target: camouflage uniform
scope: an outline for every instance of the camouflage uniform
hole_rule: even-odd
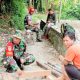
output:
[[[24,42],[22,40],[18,46],[16,45],[14,45],[14,59],[21,60],[19,59],[24,59],[25,60],[25,64],[29,64],[35,61],[35,59],[33,55],[31,54],[29,54],[25,52],[26,50],[26,46]],[[22,66],[20,64],[17,65]],[[19,60],[19,62],[20,62],[20,61]]]
[[[36,24],[37,28],[36,26],[35,28],[29,25],[28,24],[28,20],[30,20],[32,24],[33,20],[32,19],[32,15],[29,14],[25,16],[24,23],[25,29],[28,30],[28,29],[31,30],[31,31],[36,33],[36,40],[42,39],[41,38],[41,31],[39,27],[40,26],[39,22],[40,23],[39,21],[37,25]],[[37,22],[36,21],[36,23],[37,23]]]
[[[19,68],[18,67],[15,60],[14,61],[13,57],[5,57],[3,61],[3,63],[6,62],[6,64],[4,64],[5,68],[7,68],[7,70],[11,70],[15,71]]]
[[[9,64],[12,69],[13,70],[17,70],[18,68],[19,67],[22,71],[22,65],[21,67],[22,64],[20,60],[20,59],[24,59],[25,61],[24,65],[25,64],[29,64],[35,61],[35,59],[33,55],[31,54],[26,53],[26,46],[24,42],[23,41],[22,39],[19,45],[17,45],[13,44],[13,49],[14,53],[13,57],[5,57],[4,60],[5,61],[7,62],[7,66],[8,68]],[[10,42],[12,42],[12,40],[14,39],[10,38]],[[17,64],[16,65],[16,63],[17,63]],[[17,65],[18,65],[18,66],[17,67]]]
[[[2,60],[5,68],[7,68],[7,71],[11,70],[15,71],[19,68],[18,67],[15,60],[14,61],[13,54],[13,43],[9,41],[6,46],[4,57],[4,59]]]

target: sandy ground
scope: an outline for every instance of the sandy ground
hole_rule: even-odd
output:
[[[28,47],[27,47],[27,52],[28,52],[32,54],[35,56],[36,60],[43,61],[43,62],[53,62],[53,63],[55,62],[56,63],[56,61],[59,61],[57,60],[58,59],[57,57],[59,53],[54,49],[53,46],[50,44],[50,42],[46,40],[44,40],[42,42],[35,42],[35,44],[34,45],[28,45]],[[57,58],[57,59],[56,59]]]
[[[50,42],[46,40],[43,40],[43,42],[36,42],[33,44],[27,44],[27,52],[33,54],[35,56],[36,60],[46,63],[47,62],[51,62],[53,64],[60,63],[58,59],[59,53],[55,50]],[[80,21],[74,21],[64,20],[66,21],[62,20],[61,19],[61,23],[65,23],[63,22],[67,23],[66,22],[73,26],[75,29],[76,27],[76,36],[78,40],[79,43],[80,41],[80,36],[79,38],[80,34]],[[33,63],[33,64],[26,66],[25,65],[25,70],[27,71],[30,70],[28,71],[42,70],[41,68],[36,65],[36,62]],[[2,36],[2,41],[0,45],[1,46],[0,49],[0,55],[1,53],[4,49],[5,44],[6,46],[6,41],[8,40],[5,40],[9,38],[7,38],[8,36],[4,34],[4,36],[2,33],[1,38]],[[36,78],[32,79],[21,79],[24,80],[46,80],[44,79],[39,78]],[[7,77],[5,74],[4,77]],[[14,80],[18,80],[20,79],[16,79]],[[59,29],[61,27],[57,28]],[[58,24],[59,25],[60,27],[60,24]],[[0,77],[2,76],[1,74]],[[8,80],[10,79],[5,79]],[[53,77],[54,79],[54,76]]]
[[[59,61],[58,62],[58,57],[59,53],[56,51],[48,40],[44,40],[41,42],[34,42],[34,44],[32,44],[28,43],[27,46],[27,51],[26,52],[33,54],[35,56],[36,60],[40,61],[44,63],[50,62],[54,64],[58,63]],[[37,66],[36,61],[34,63],[30,65],[24,66],[26,72],[27,71],[32,71],[43,70],[43,69]],[[31,79],[21,79],[24,80],[44,80],[46,79],[38,78],[31,78],[33,79],[29,78]],[[3,76],[8,77],[6,75]],[[16,78],[15,80],[17,80]],[[54,76],[53,77],[54,79]]]

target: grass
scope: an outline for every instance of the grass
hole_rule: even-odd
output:
[[[35,14],[34,14],[32,18],[33,20],[33,22],[35,22],[39,20],[46,20],[47,14],[37,13]]]

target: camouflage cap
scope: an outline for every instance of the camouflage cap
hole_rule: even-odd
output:
[[[12,36],[15,37],[19,39],[22,39],[22,37],[20,33],[18,33]]]

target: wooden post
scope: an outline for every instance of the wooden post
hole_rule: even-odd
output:
[[[40,2],[39,11],[42,12],[42,0],[40,0]]]
[[[59,6],[60,8],[59,13],[59,17],[58,22],[60,22],[61,17],[62,5],[62,0],[59,0]]]
[[[46,0],[46,13],[48,9],[48,0]]]
[[[32,5],[32,0],[29,0],[29,7],[33,6]]]
[[[51,3],[51,9],[54,10],[54,3],[55,2]]]
[[[61,73],[57,71],[51,66],[45,63],[38,61],[36,61],[37,65],[44,69],[49,70],[51,70],[51,72],[55,77],[59,77],[61,74]]]

